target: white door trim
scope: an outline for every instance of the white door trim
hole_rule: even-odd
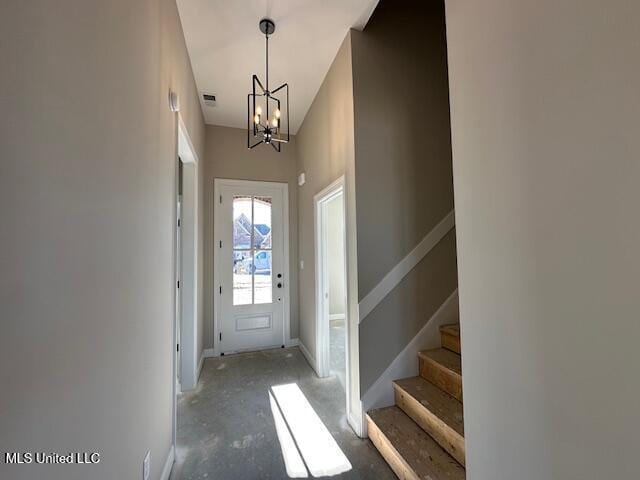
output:
[[[214,357],[220,355],[219,337],[220,333],[220,303],[219,299],[220,273],[218,269],[219,250],[218,246],[220,241],[219,234],[221,228],[219,224],[220,216],[220,190],[222,186],[267,187],[280,189],[282,193],[283,205],[283,240],[284,244],[283,267],[286,276],[284,284],[283,327],[282,345],[291,345],[290,330],[290,264],[289,231],[290,227],[288,189],[288,183],[257,181],[214,178],[214,241],[213,245],[214,251],[214,278],[212,295],[214,299],[213,352]]]
[[[340,178],[314,196],[315,241],[316,309],[316,363],[319,377],[325,377],[329,375],[329,346],[328,325],[329,314],[326,296],[328,289],[327,254],[325,250],[328,236],[325,205],[339,195],[343,195],[343,221],[344,217],[344,176]],[[343,240],[343,248],[346,253],[346,233]],[[344,275],[346,280],[346,265],[344,265]],[[347,300],[345,294],[344,305],[347,306]]]
[[[182,391],[195,389],[197,384],[198,366],[199,361],[197,348],[198,326],[198,210],[198,178],[199,174],[198,165],[195,161],[195,152],[191,151],[186,132],[181,125],[179,130],[181,134],[179,140],[179,157],[182,161],[183,171],[183,189],[181,209],[181,258],[180,265],[182,270],[180,288],[181,311],[180,322],[180,351],[181,369],[180,382]]]
[[[189,209],[189,215],[191,219],[190,229],[193,237],[185,272],[185,257],[181,256],[182,277],[189,276],[191,294],[180,295],[181,300],[179,305],[175,294],[177,275],[177,265],[178,247],[175,234],[173,234],[172,277],[171,291],[173,292],[173,311],[171,355],[172,359],[172,415],[173,419],[172,432],[172,448],[167,461],[170,465],[165,465],[165,471],[173,462],[173,455],[177,442],[177,396],[180,388],[186,388],[184,374],[187,369],[192,369],[190,376],[194,388],[197,381],[197,374],[198,363],[196,358],[197,354],[198,302],[197,296],[198,286],[198,233],[199,229],[198,220],[198,181],[199,175],[197,154],[180,113],[176,113],[176,141],[174,155],[176,160],[175,167],[174,198],[171,231],[175,233],[177,221],[178,171],[180,161],[189,166],[189,174],[193,176],[188,205],[184,204],[186,194],[183,190],[182,216],[184,220],[185,209]],[[177,310],[184,312],[183,307],[187,301],[190,305],[189,316],[181,315],[181,346],[181,387],[176,384],[177,360],[175,352],[177,339]],[[189,358],[193,360],[190,364],[185,361]],[[185,334],[185,328],[189,329],[189,334]]]
[[[316,343],[315,347],[316,355],[314,366],[319,377],[325,377],[329,375],[329,311],[325,296],[328,286],[328,274],[327,257],[325,252],[327,233],[327,226],[325,210],[327,203],[339,195],[342,195],[343,217],[343,240],[344,262],[343,266],[345,283],[344,297],[345,313],[345,391],[346,411],[350,412],[352,392],[352,361],[357,359],[351,359],[351,332],[350,323],[355,320],[350,317],[348,303],[348,248],[347,194],[345,184],[345,177],[343,175],[314,196],[315,253],[316,319]],[[356,423],[349,414],[353,428],[358,428],[352,424]]]

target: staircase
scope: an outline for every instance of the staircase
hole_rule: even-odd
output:
[[[463,418],[460,334],[459,324],[441,326],[441,348],[418,352],[419,376],[393,382],[396,406],[368,411],[367,418],[369,437],[398,477],[403,480],[454,480],[465,479],[465,451]]]

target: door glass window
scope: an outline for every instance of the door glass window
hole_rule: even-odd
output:
[[[233,255],[233,305],[245,305],[252,304],[252,279],[253,261],[250,250],[234,250]]]
[[[255,252],[254,261],[253,261],[255,273],[254,278],[254,303],[258,304],[271,303],[272,301],[272,255],[271,251],[260,250]]]
[[[272,303],[272,298],[272,197],[238,195],[233,197],[233,305],[244,305]]]
[[[271,249],[271,223],[272,201],[271,197],[254,197],[254,201],[253,205],[254,209],[254,239],[253,244],[255,249]]]

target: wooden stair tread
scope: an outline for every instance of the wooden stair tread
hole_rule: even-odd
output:
[[[460,336],[460,325],[458,324],[450,324],[446,325],[442,325],[440,328],[440,332],[443,333],[451,335],[459,338]]]
[[[461,357],[460,355],[443,348],[439,348],[430,350],[420,351],[418,355],[422,358],[434,361],[445,367],[458,375],[462,375],[461,361]]]
[[[462,465],[466,464],[466,450],[464,437],[463,414],[462,404],[452,396],[446,393],[437,386],[421,377],[413,377],[393,382],[395,402],[398,407],[427,433],[446,451]]]
[[[463,407],[462,403],[430,382],[419,376],[394,381],[394,384],[403,390],[426,408],[427,408],[448,426],[460,435],[464,437]]]
[[[375,445],[390,465],[398,477],[407,480],[465,480],[465,469],[433,439],[397,407],[394,406],[371,411],[367,415],[370,438]]]

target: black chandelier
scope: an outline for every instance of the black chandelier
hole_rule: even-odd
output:
[[[289,143],[289,90],[287,82],[272,91],[269,90],[269,36],[275,32],[275,24],[272,20],[265,18],[259,22],[260,31],[265,35],[266,49],[266,87],[262,83],[256,74],[252,76],[252,93],[248,94],[247,113],[247,146],[250,150],[263,143],[271,145],[276,151],[280,152],[282,143]],[[286,135],[284,131],[286,125]]]

